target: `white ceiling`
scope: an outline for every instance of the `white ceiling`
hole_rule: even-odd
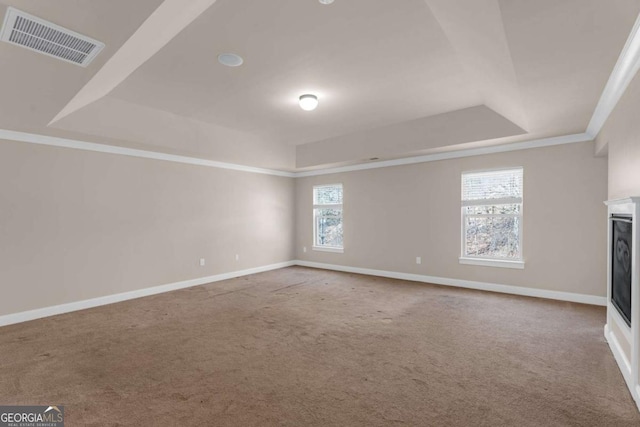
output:
[[[41,130],[70,99],[75,95],[138,28],[153,11],[161,4],[163,0],[119,0],[97,1],[59,0],[52,1],[32,0],[10,1],[0,0],[0,16],[4,17],[6,6],[12,6],[26,12],[105,43],[106,47],[90,65],[86,68],[71,64],[7,43],[0,43],[0,126],[4,128],[20,130]]]
[[[152,29],[149,18],[162,0],[55,1],[0,1],[107,43],[107,48],[87,70],[0,42],[5,78],[1,79],[0,127],[69,136],[82,136],[99,142],[157,150],[257,166],[291,169],[361,161],[370,157],[395,158],[474,143],[493,144],[584,132],[604,87],[640,9],[640,0],[337,0],[327,7],[314,0],[216,0],[165,45],[143,53],[145,45],[137,47],[141,66],[118,78],[119,85],[104,97],[47,126],[52,119],[81,96],[86,84],[101,77],[97,71],[126,48],[130,36]],[[246,62],[240,68],[223,68],[215,58],[224,51],[242,54]],[[297,97],[306,92],[317,93],[321,104],[315,112],[303,112],[297,105]]]
[[[260,1],[250,0],[220,0],[115,90],[113,96],[131,102],[147,105],[199,120],[257,133],[267,138],[277,138],[288,144],[301,144],[379,126],[436,114],[482,103],[479,94],[469,82],[450,44],[423,0],[404,0],[400,2],[363,0],[339,0],[327,7],[315,1],[283,0]],[[216,62],[216,52],[234,51],[246,58],[244,65],[237,69],[225,68]],[[318,94],[322,106],[311,114],[297,107],[298,95],[309,92]]]

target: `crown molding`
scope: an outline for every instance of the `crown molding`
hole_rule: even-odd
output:
[[[254,173],[286,177],[294,178],[295,174],[291,172],[246,166],[192,157],[183,156],[151,151],[109,145],[36,134],[0,129],[0,139],[34,144],[68,148],[105,153],[167,161],[209,167],[233,170]]]
[[[340,167],[301,172],[291,172],[247,166],[204,159],[129,148],[49,136],[8,130],[0,129],[0,140],[6,140],[89,151],[174,162],[209,167],[292,178],[298,178],[388,167],[430,162],[435,161],[506,152],[591,141],[594,139],[588,133],[561,136],[500,145],[439,153],[428,155]]]
[[[605,123],[636,74],[640,67],[640,14],[636,21],[614,68],[605,87],[594,112],[586,132],[594,138],[598,135]]]
[[[593,139],[588,133],[582,133],[520,142],[500,145],[446,152],[414,157],[404,158],[377,162],[325,169],[303,172],[298,172],[294,175],[297,178],[339,173],[404,165],[444,160],[467,157],[537,148],[575,143],[592,141]]]
[[[0,139],[113,154],[167,161],[246,172],[294,178],[298,178],[419,163],[537,148],[573,143],[592,141],[598,135],[604,124],[640,68],[640,14],[636,21],[598,102],[585,133],[553,137],[480,148],[469,149],[355,165],[298,172],[293,172],[253,167],[198,158],[89,142],[0,129]]]

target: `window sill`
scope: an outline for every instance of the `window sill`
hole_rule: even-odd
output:
[[[340,253],[344,253],[344,249],[342,248],[323,247],[313,246],[311,250],[325,252]]]
[[[459,260],[460,264],[484,266],[504,268],[520,269],[524,269],[525,261],[513,261],[509,260],[489,259],[477,258],[465,257],[460,257]]]

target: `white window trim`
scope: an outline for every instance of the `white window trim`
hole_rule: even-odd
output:
[[[461,201],[461,237],[460,241],[461,245],[459,263],[469,265],[517,269],[524,269],[525,265],[524,254],[523,239],[524,197],[514,197],[512,198],[490,199],[491,203],[487,203],[488,199]],[[465,255],[466,222],[465,207],[470,206],[484,206],[494,204],[514,204],[516,203],[521,204],[521,209],[519,214],[496,214],[495,216],[505,217],[510,216],[519,217],[521,229],[519,235],[520,258],[514,259],[491,257],[478,257]],[[519,169],[523,169],[523,187],[524,185],[524,167],[509,167],[507,168],[500,168],[480,170],[466,171],[462,172],[461,176],[468,173],[478,173]],[[463,182],[461,178],[461,195],[463,190]],[[479,216],[493,216],[491,215],[476,215]],[[475,215],[466,215],[470,217]]]
[[[316,244],[317,232],[316,225],[316,209],[331,209],[340,210],[341,214],[341,218],[344,226],[344,213],[343,209],[344,199],[344,188],[342,183],[336,183],[332,184],[322,184],[313,186],[313,208],[312,206],[313,223],[312,250],[315,251],[335,253],[344,253],[344,241],[342,247],[332,246],[320,246]],[[315,194],[316,188],[331,187],[335,187],[340,186],[343,190],[343,204],[315,204]]]
[[[484,258],[466,257],[461,256],[459,259],[459,263],[469,265],[484,266],[504,268],[519,269],[524,269],[525,264],[523,260],[513,260]]]
[[[340,253],[344,253],[344,248],[335,247],[327,246],[312,246],[312,250],[317,251],[323,252]]]

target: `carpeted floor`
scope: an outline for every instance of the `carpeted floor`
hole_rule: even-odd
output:
[[[429,285],[366,276],[294,267],[2,328],[0,328],[0,404],[64,404],[67,426],[196,426],[395,426],[640,426],[640,416],[603,337],[604,308]]]

